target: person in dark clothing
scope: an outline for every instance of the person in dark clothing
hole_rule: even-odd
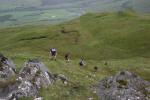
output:
[[[94,68],[94,72],[97,72],[98,71],[98,67],[96,65]]]
[[[68,62],[70,62],[71,56],[70,52],[69,54],[68,52],[65,56],[65,60]]]
[[[86,65],[84,59],[82,58],[79,63],[80,66],[85,66]]]

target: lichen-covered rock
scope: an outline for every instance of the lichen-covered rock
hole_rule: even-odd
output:
[[[53,84],[54,80],[54,78],[53,74],[51,74],[47,67],[41,62],[39,60],[35,59],[34,60],[30,60],[24,64],[26,65],[23,67],[23,68],[20,72],[19,80],[20,78],[20,80],[25,81],[27,80],[31,82],[32,83],[36,84],[38,87],[39,88],[42,86],[46,87],[52,84]]]
[[[18,87],[18,89],[16,93],[18,96],[19,97],[29,97],[33,96],[31,97],[38,95],[39,90],[41,87],[45,87],[46,89],[49,85],[53,84],[54,80],[54,78],[52,74],[50,73],[48,69],[43,63],[36,59],[32,60],[29,60],[29,61],[25,63],[25,65],[20,72],[18,79],[19,82],[20,80],[20,83]]]
[[[11,100],[15,99],[15,100],[22,97],[38,97],[39,91],[40,88],[43,87],[47,88],[50,85],[52,85],[55,79],[54,75],[50,73],[48,69],[43,63],[38,60],[34,59],[35,60],[30,60],[27,62],[26,62],[24,67],[23,67],[18,75],[16,75],[18,77],[14,78],[6,77],[8,83],[9,84],[3,83],[7,85],[6,86],[0,87],[0,100]],[[15,69],[14,65],[13,68],[10,63],[7,63],[10,61],[5,61],[7,62],[1,63],[2,68],[3,66],[6,68],[0,71],[8,72],[8,75],[11,71],[12,72],[9,76],[15,75],[15,71],[14,73],[13,70],[14,67]],[[9,71],[5,71],[7,68],[8,66]],[[11,82],[12,80],[12,84]],[[0,83],[1,85],[1,81]]]
[[[4,56],[5,55],[0,54],[0,99],[3,98],[7,97],[9,94],[10,93],[15,89],[13,88],[16,88],[15,84],[16,82],[16,68],[13,62],[9,59]]]
[[[3,81],[8,80],[15,76],[16,67],[15,66],[13,62],[12,61],[1,54],[0,55],[0,81]]]
[[[100,98],[100,100],[149,100],[150,93],[149,89],[150,91],[150,82],[144,80],[138,76],[133,73],[131,73],[127,71],[121,71],[123,72],[119,72],[116,76],[111,77],[113,76],[104,79],[100,81],[99,86],[98,84],[97,91],[98,95]]]

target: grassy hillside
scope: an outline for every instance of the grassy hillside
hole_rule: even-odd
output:
[[[146,80],[150,80],[149,76],[150,74],[150,40],[149,42],[150,36],[150,17],[145,15],[142,16],[132,12],[119,12],[115,13],[99,13],[101,14],[90,13],[82,16],[78,19],[58,25],[52,26],[28,26],[12,28],[0,29],[0,51],[9,57],[13,59],[19,70],[23,65],[24,61],[30,58],[40,58],[49,68],[53,73],[60,73],[66,75],[71,81],[77,85],[77,90],[71,83],[68,87],[59,82],[45,90],[46,89],[42,89],[41,95],[47,100],[65,100],[87,100],[88,97],[94,97],[95,100],[97,100],[97,96],[91,92],[90,87],[95,84],[101,79],[107,76],[113,75],[120,70],[128,70],[134,72],[138,74]],[[58,50],[58,61],[50,61],[49,56],[49,49],[52,47],[56,47]],[[78,66],[78,64],[80,57],[84,57],[88,65],[83,69]],[[64,61],[64,56],[66,52],[71,52],[73,58],[69,64]],[[98,66],[99,70],[96,74],[93,71],[93,66]],[[107,65],[105,64],[107,61]]]

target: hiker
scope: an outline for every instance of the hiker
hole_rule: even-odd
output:
[[[69,54],[68,52],[65,56],[65,60],[68,62],[70,62],[71,56],[70,52]]]
[[[85,66],[86,65],[84,60],[83,59],[82,57],[79,63],[80,66]]]
[[[56,60],[57,52],[56,48],[52,48],[51,50],[50,48],[50,51],[52,58],[50,59],[55,60]]]
[[[94,72],[97,72],[98,71],[98,67],[96,65],[94,68]]]

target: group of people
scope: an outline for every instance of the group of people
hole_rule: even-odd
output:
[[[55,48],[51,48],[50,51],[51,58],[52,60],[56,60],[57,54],[57,49]],[[67,62],[70,62],[71,58],[71,53],[67,52],[69,53],[66,53],[64,57]],[[82,57],[79,63],[80,66],[85,66],[86,64],[83,58]]]

